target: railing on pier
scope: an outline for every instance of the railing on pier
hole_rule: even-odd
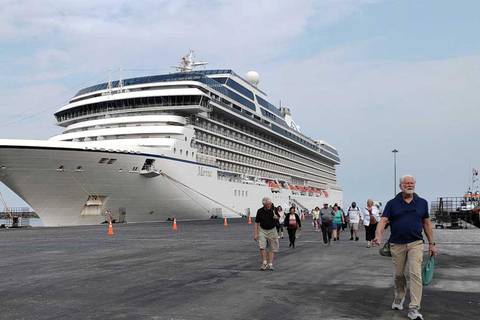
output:
[[[470,226],[474,225],[480,228],[479,213],[473,209],[478,208],[480,203],[477,199],[473,202],[471,198],[459,197],[440,197],[436,199],[438,200],[431,203],[431,212],[432,219],[435,223],[435,228],[467,229]]]

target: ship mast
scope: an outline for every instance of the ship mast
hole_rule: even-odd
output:
[[[176,69],[180,72],[190,72],[197,66],[206,65],[209,63],[207,62],[200,62],[194,61],[194,51],[190,50],[188,54],[182,58],[178,67],[172,67]]]

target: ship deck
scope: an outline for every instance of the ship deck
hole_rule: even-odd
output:
[[[257,245],[253,240],[253,225],[248,225],[246,219],[230,219],[226,228],[220,220],[178,222],[178,230],[172,230],[172,222],[141,224],[113,224],[114,235],[107,235],[108,225],[51,228],[0,229],[2,275],[0,290],[0,318],[5,319],[293,319],[406,319],[408,297],[403,312],[389,309],[393,299],[393,284],[391,259],[379,256],[377,248],[366,249],[364,241],[350,242],[344,233],[341,240],[326,247],[321,241],[321,233],[315,233],[308,216],[295,249],[289,249],[287,238],[281,240],[281,248],[275,259],[275,271],[259,271],[260,259]],[[466,230],[434,230],[439,256],[436,261],[434,280],[424,291],[421,311],[426,319],[470,319],[480,311],[480,229],[470,228]]]

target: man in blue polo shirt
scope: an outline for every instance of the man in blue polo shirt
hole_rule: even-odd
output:
[[[422,228],[429,242],[429,254],[436,257],[437,252],[433,238],[433,232],[430,221],[428,210],[428,202],[424,199],[420,198],[415,192],[415,180],[413,176],[409,175],[405,175],[400,180],[400,188],[402,192],[396,195],[396,197],[388,202],[386,206],[381,219],[378,224],[376,237],[373,242],[380,245],[383,231],[387,222],[389,222],[391,227],[391,234],[390,238],[392,259],[394,270],[395,292],[395,298],[391,309],[403,310],[403,303],[405,299],[407,287],[407,281],[405,275],[405,271],[407,260],[409,264],[410,286],[410,298],[409,311],[407,317],[411,319],[419,319],[423,320],[423,316],[419,312],[422,295],[422,278],[421,274],[423,255],[423,242]]]

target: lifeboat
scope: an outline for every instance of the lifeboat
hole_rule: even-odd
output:
[[[325,190],[323,190],[323,193],[325,197],[328,197],[329,195],[327,191]]]
[[[317,189],[313,188],[313,190],[312,190],[314,195],[317,197],[320,197],[321,195],[320,191]]]
[[[307,187],[306,189],[306,193],[310,196],[313,196],[313,189],[311,187]]]
[[[290,184],[290,189],[293,195],[294,194],[298,194],[299,192],[299,191],[295,185]]]
[[[270,188],[272,192],[277,193],[279,192],[279,185],[271,181],[268,184],[268,185]]]
[[[297,186],[298,189],[301,195],[306,195],[306,191],[304,186]]]

